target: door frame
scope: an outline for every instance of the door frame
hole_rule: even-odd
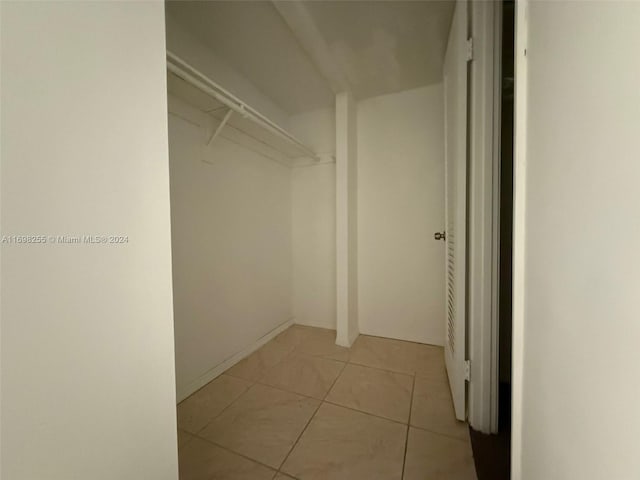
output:
[[[470,2],[470,20],[473,43],[473,59],[471,63],[470,88],[470,126],[469,192],[468,309],[468,357],[471,363],[468,391],[468,421],[472,428],[483,433],[498,433],[499,343],[499,257],[500,233],[501,95],[502,1],[487,2]]]
[[[518,0],[515,6],[515,74],[514,101],[514,171],[513,175],[514,189],[513,257],[512,358],[512,407],[511,430],[511,479],[516,480],[522,479],[522,440],[523,390],[524,336],[525,297],[524,287],[526,271],[525,250],[526,179],[527,169],[527,141],[528,67],[527,55],[530,0]]]

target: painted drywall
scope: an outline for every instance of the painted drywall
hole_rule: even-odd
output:
[[[230,357],[254,345],[260,338],[291,318],[291,241],[291,170],[246,148],[219,137],[209,147],[205,146],[209,131],[194,124],[204,123],[198,113],[179,100],[170,98],[171,110],[180,110],[181,117],[169,114],[170,171],[175,320],[176,373],[178,399],[182,399],[212,379],[211,372]]]
[[[336,274],[337,344],[343,346],[351,346],[359,334],[358,285],[358,139],[356,103],[351,93],[344,92],[336,95],[336,262]]]
[[[280,106],[292,114],[331,106],[334,96],[329,86],[274,6],[271,1],[227,1],[193,2],[171,1],[166,4],[169,15],[236,70],[249,79]]]
[[[514,398],[514,480],[606,479],[625,480],[639,477],[640,461],[638,454],[640,419],[636,407],[640,402],[640,328],[638,303],[640,260],[638,249],[640,242],[638,135],[640,128],[640,64],[635,60],[640,39],[640,4],[633,2],[530,2],[526,60],[520,43],[516,75],[522,75],[521,63],[526,61],[526,78],[517,77],[516,110],[520,105],[521,86],[527,83],[526,151],[517,136],[515,198],[522,194],[519,173],[525,168],[526,211],[516,199],[516,255],[524,251],[524,271],[518,257],[514,261],[514,387],[517,394]],[[517,31],[526,28],[519,13]],[[517,219],[524,213],[524,230]]]
[[[177,479],[169,198],[169,173],[167,144],[164,16],[162,3],[1,2],[2,87],[1,174],[2,235],[44,235],[45,244],[2,243],[2,373],[1,477],[8,480],[55,479]],[[125,243],[85,243],[81,236],[114,235],[127,237]],[[64,236],[70,243],[48,237]]]
[[[289,126],[289,114],[278,105],[267,95],[253,84],[251,80],[235,69],[213,50],[205,45],[195,37],[169,14],[166,17],[166,39],[167,49],[182,59],[227,90],[285,129]]]
[[[443,61],[455,1],[440,1],[325,1],[303,2],[279,1],[275,2],[257,1],[172,1],[166,2],[168,14],[211,49],[292,114],[331,106],[335,94],[349,90],[357,100],[441,82]]]
[[[296,323],[300,324],[332,329],[336,329],[336,263],[335,240],[335,164],[330,163],[316,166],[295,168],[292,171],[292,234],[293,270],[293,314]]]
[[[332,329],[336,329],[336,237],[335,216],[336,200],[335,177],[335,163],[330,161],[329,154],[335,153],[335,109],[322,109],[290,117],[291,132],[315,151],[323,154],[321,162],[331,162],[314,165],[292,168],[291,179],[293,282],[293,314],[296,323],[306,325]]]
[[[445,301],[444,242],[433,240],[433,233],[444,229],[444,137],[443,88],[441,84],[368,99],[358,104],[358,239],[360,332],[369,334],[440,345],[444,342],[444,309]]]
[[[399,92],[430,84],[439,84],[442,80],[443,62],[455,1],[316,1],[312,2],[303,2],[310,15],[325,41],[334,63],[346,79],[355,98],[359,100],[390,93]]]

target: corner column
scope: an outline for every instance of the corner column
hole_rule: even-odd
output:
[[[336,241],[337,333],[336,344],[347,347],[351,346],[359,334],[358,317],[358,274],[357,251],[357,137],[356,108],[352,95],[348,92],[336,94]]]

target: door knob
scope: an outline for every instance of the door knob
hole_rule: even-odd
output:
[[[446,240],[446,232],[442,231],[444,232],[436,232],[434,235],[435,240]]]

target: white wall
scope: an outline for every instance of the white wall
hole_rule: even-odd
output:
[[[228,358],[251,347],[261,337],[291,318],[292,235],[291,226],[291,170],[248,149],[218,137],[210,147],[205,147],[209,132],[173,115],[169,115],[169,134],[171,177],[171,205],[175,319],[177,394],[182,399],[212,379],[212,371]],[[185,118],[199,120],[198,112],[176,99],[170,98],[172,105],[180,106]]]
[[[358,104],[358,217],[359,307],[360,329],[362,333],[442,345],[444,340],[444,242],[433,240],[433,233],[444,229],[444,137],[443,88],[441,84],[365,100]]]
[[[296,323],[332,329],[336,329],[336,245],[335,210],[336,206],[335,173],[335,162],[300,167],[292,169],[292,238],[293,272],[293,313]],[[290,117],[291,132],[317,152],[332,155],[335,151],[335,109],[323,109]],[[322,162],[328,161],[328,156],[323,156]]]
[[[177,479],[177,470],[170,245],[169,186],[167,147],[164,25],[163,4],[150,2],[114,3],[51,3],[1,2],[2,88],[1,177],[2,235],[128,235],[126,244],[76,244],[2,245],[2,381],[1,478],[9,480],[56,479]]]
[[[522,404],[514,404],[516,439],[514,479],[532,480],[591,479],[627,480],[639,477],[638,439],[640,435],[640,321],[639,294],[640,242],[638,135],[640,128],[640,63],[636,60],[640,43],[640,2],[530,2],[529,7],[528,76],[518,79],[518,87],[528,81],[527,140],[526,151],[517,148],[516,173],[526,166],[526,183],[516,183],[516,197],[526,187],[526,212],[516,210],[516,218],[524,213],[524,235],[516,235],[516,252],[524,251],[524,272],[516,261],[515,286],[523,273],[524,289],[514,293],[514,379],[522,378]]]

